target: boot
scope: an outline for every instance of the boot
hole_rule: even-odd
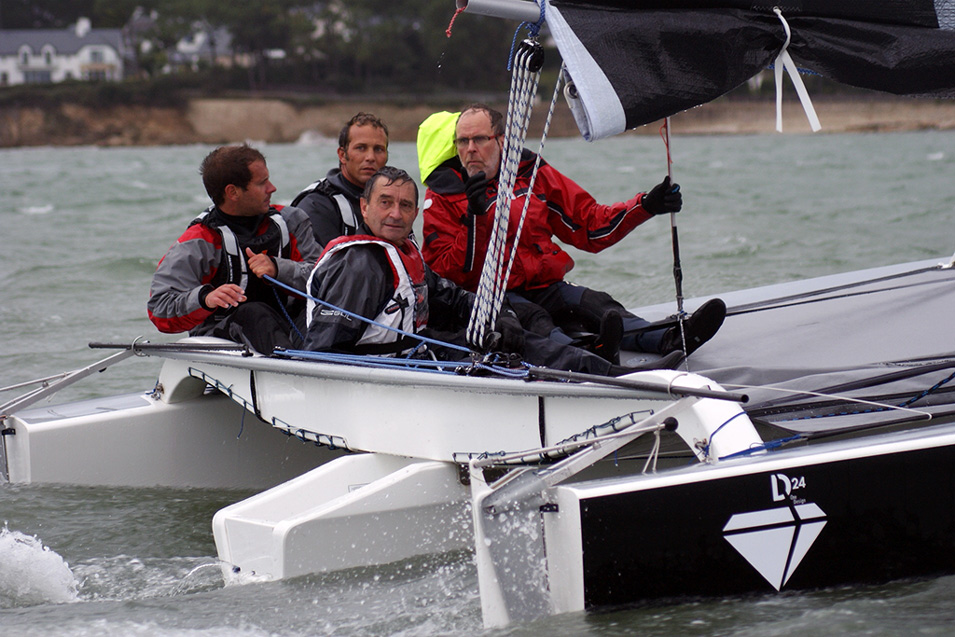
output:
[[[608,310],[601,319],[599,333],[596,340],[587,348],[593,353],[598,355],[613,364],[619,364],[619,352],[624,333],[622,316],[615,310]]]
[[[706,302],[684,320],[683,329],[686,339],[686,347],[682,341],[679,325],[670,328],[665,332],[661,341],[659,353],[664,355],[674,351],[685,351],[687,357],[713,337],[722,325],[726,315],[726,305],[721,299],[715,298]]]

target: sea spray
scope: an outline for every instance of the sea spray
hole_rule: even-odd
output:
[[[0,608],[26,607],[48,603],[59,603],[77,601],[77,582],[68,565],[61,556],[47,547],[35,536],[28,536],[18,531],[10,531],[5,524],[0,531]]]

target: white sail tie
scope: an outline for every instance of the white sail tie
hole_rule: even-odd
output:
[[[782,23],[786,34],[786,40],[775,60],[774,69],[776,92],[776,130],[782,133],[782,86],[784,69],[788,72],[810,124],[812,131],[816,132],[822,128],[806,88],[800,76],[796,65],[788,51],[788,47],[791,40],[791,30],[779,7],[774,7],[774,11]]]

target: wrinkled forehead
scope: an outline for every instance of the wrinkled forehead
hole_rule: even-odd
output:
[[[415,186],[413,182],[409,180],[402,181],[396,180],[389,182],[384,178],[380,178],[374,185],[371,197],[374,200],[384,197],[388,197],[400,202],[409,201],[416,205]]]
[[[473,134],[485,134],[489,136],[492,134],[491,125],[491,120],[486,112],[479,110],[472,110],[464,113],[460,116],[456,125],[456,130],[457,136],[467,136]]]

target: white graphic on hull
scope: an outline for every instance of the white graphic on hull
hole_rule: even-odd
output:
[[[723,528],[724,538],[778,591],[786,584],[819,535],[826,523],[826,516],[819,506],[813,503],[806,503],[788,507],[782,507],[733,515]]]

